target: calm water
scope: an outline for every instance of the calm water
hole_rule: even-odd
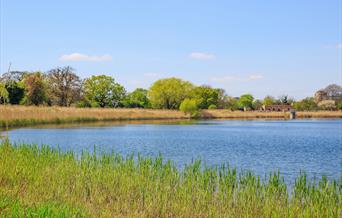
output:
[[[160,153],[167,159],[171,159],[180,167],[194,159],[200,158],[208,165],[227,163],[240,169],[250,169],[262,176],[271,171],[280,170],[287,180],[293,180],[302,169],[311,176],[318,177],[323,174],[331,178],[339,178],[342,171],[342,120],[316,120],[270,121],[260,120],[238,121],[234,120],[226,121],[214,121],[185,122],[181,123],[113,124],[109,126],[64,126],[60,127],[54,126],[46,127],[14,129],[9,132],[11,142],[23,142],[45,144],[55,146],[59,145],[61,149],[68,150],[72,149],[78,152],[85,149],[92,150],[95,144],[99,150],[106,152],[116,151],[125,155],[139,152],[144,155],[150,155],[154,156]]]

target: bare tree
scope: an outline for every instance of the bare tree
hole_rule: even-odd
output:
[[[68,66],[62,68],[60,67],[53,69],[48,72],[48,78],[50,90],[50,97],[51,103],[56,105],[63,106],[69,106],[78,100],[80,96],[81,86],[81,81],[79,77],[74,73],[74,69]]]

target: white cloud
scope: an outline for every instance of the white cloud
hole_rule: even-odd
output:
[[[216,56],[212,54],[201,52],[192,52],[189,56],[189,58],[199,60],[212,60],[216,59]]]
[[[223,83],[235,81],[243,82],[254,81],[259,80],[265,78],[261,75],[250,75],[247,77],[232,76],[228,76],[216,77],[211,78],[211,81],[219,83]]]
[[[336,46],[336,48],[341,49],[342,49],[342,43],[338,43]]]
[[[142,83],[142,81],[138,80],[132,80],[131,79],[130,84],[135,85],[141,85]]]
[[[156,77],[160,75],[157,73],[145,73],[144,76],[149,77]]]
[[[261,75],[250,75],[248,78],[248,80],[252,81],[255,80],[259,80],[265,78]]]
[[[107,54],[100,56],[92,56],[84,54],[78,53],[74,53],[70,54],[65,54],[60,57],[60,60],[63,61],[78,61],[93,62],[110,61],[112,60],[112,58],[111,56]]]

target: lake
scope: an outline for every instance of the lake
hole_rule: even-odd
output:
[[[97,149],[102,152],[118,152],[124,155],[133,153],[152,156],[156,156],[160,153],[167,159],[173,160],[180,168],[194,159],[202,159],[206,165],[218,165],[226,163],[241,170],[253,170],[257,175],[264,176],[271,171],[279,170],[290,183],[302,170],[308,173],[310,177],[319,177],[324,174],[331,178],[339,178],[342,172],[342,120],[310,120],[222,120],[154,122],[124,122],[99,124],[69,125],[57,126],[57,125],[15,129],[9,131],[8,134],[11,142],[45,144],[53,146],[58,146],[63,150],[72,150],[79,152],[86,149],[92,151],[95,144]]]

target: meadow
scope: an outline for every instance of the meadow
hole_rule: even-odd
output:
[[[119,108],[84,108],[64,107],[22,106],[0,105],[0,128],[9,127],[16,127],[43,124],[77,123],[85,122],[104,121],[131,120],[145,120],[180,119],[188,119],[189,116],[180,111],[176,110],[143,109],[133,108],[135,109]],[[241,111],[219,110],[202,110],[198,118],[207,119],[244,119],[267,118],[283,119],[289,117],[289,113],[283,112],[272,112],[250,111],[245,112]],[[307,112],[297,112],[297,118],[342,118],[342,111],[311,111]]]
[[[342,173],[338,180],[329,180],[325,177],[315,181],[309,180],[304,172],[299,175],[291,188],[286,185],[279,172],[271,173],[261,178],[250,171],[239,172],[235,169],[225,165],[214,167],[207,167],[198,160],[194,161],[182,169],[177,168],[171,161],[165,160],[160,156],[154,158],[137,155],[131,155],[124,157],[117,153],[105,154],[98,154],[95,147],[91,153],[83,152],[79,155],[72,152],[63,152],[56,148],[24,144],[18,145],[11,145],[8,141],[4,141],[0,146],[0,216],[27,217],[43,216],[72,217],[342,217]]]

